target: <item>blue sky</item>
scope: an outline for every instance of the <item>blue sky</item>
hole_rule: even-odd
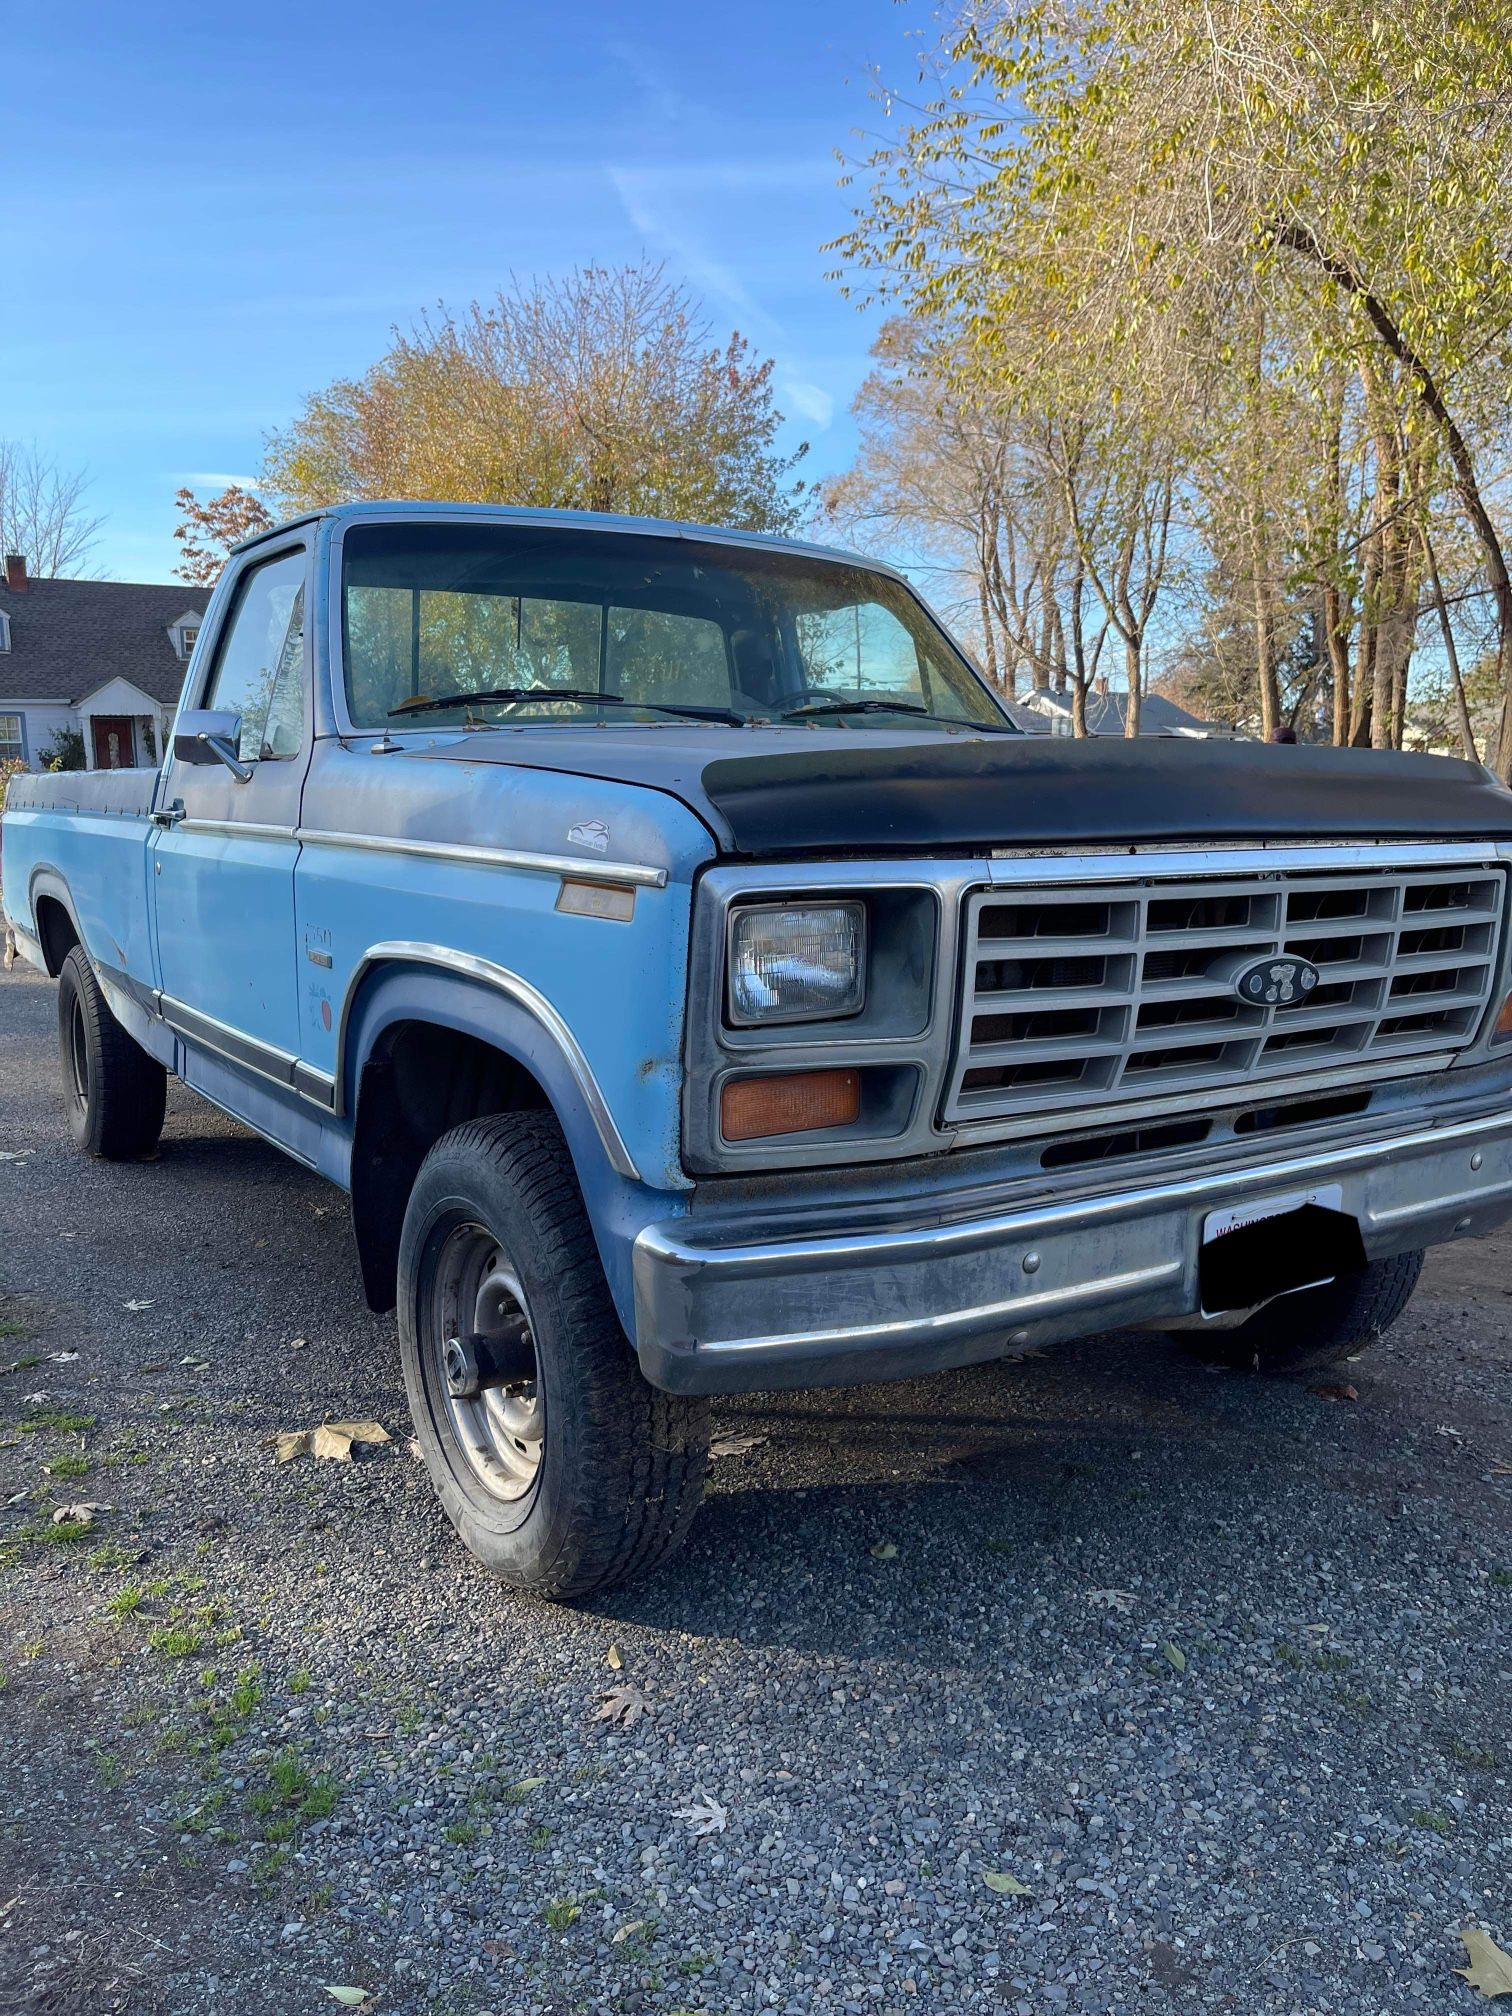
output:
[[[910,82],[925,10],[884,0],[767,0],[763,6],[653,5],[314,4],[290,9],[16,4],[0,6],[0,437],[17,437],[91,475],[90,505],[107,519],[95,564],[119,579],[169,578],[173,491],[186,481],[206,490],[257,471],[264,432],[292,417],[306,391],[365,368],[385,347],[388,331],[441,299],[460,306],[508,278],[654,255],[702,296],[718,336],[737,326],[775,360],[789,443],[811,439],[810,475],[843,468],[855,444],[848,412],[876,325],[839,296],[820,246],[848,217],[834,154],[880,124],[869,76]]]

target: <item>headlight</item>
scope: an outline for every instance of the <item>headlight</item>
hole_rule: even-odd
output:
[[[775,905],[739,908],[732,912],[729,945],[729,1013],[733,1023],[744,1024],[832,1018],[858,1011],[864,998],[864,906],[856,901],[821,905]]]

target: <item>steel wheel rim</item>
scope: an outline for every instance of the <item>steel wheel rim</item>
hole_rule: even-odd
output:
[[[447,1379],[446,1350],[448,1339],[469,1334],[497,1337],[533,1336],[532,1319],[519,1273],[491,1232],[475,1222],[452,1226],[442,1240],[434,1268],[429,1346],[435,1383],[457,1446],[470,1476],[492,1496],[509,1503],[527,1496],[537,1479],[546,1442],[545,1400],[536,1377],[503,1388],[489,1387],[472,1396],[453,1394]]]
[[[87,1039],[81,1001],[75,996],[71,1004],[68,1033],[68,1042],[74,1099],[81,1110],[87,1108],[89,1079]]]

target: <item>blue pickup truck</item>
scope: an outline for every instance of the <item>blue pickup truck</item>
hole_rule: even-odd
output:
[[[143,1157],[160,1135],[167,1072],[347,1191],[367,1301],[396,1315],[414,1426],[444,1509],[476,1555],[516,1586],[574,1596],[654,1566],[684,1535],[704,1489],[710,1395],[905,1376],[999,1357],[1099,1327],[1166,1329],[1242,1366],[1289,1367],[1360,1349],[1402,1310],[1428,1244],[1487,1229],[1512,1211],[1512,989],[1506,924],[1512,797],[1478,766],[1439,758],[1175,739],[1092,743],[1024,734],[899,574],[820,547],[657,522],[437,505],[362,505],[309,515],[238,549],[213,595],[161,769],[16,777],[3,821],[6,919],[22,952],[58,982],[64,1099],[77,1143],[100,1157]]]

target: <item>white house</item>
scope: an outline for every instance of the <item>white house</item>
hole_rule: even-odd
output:
[[[0,760],[18,757],[33,768],[43,768],[65,729],[81,734],[86,768],[154,765],[162,750],[210,592],[189,586],[30,578],[23,555],[6,555],[0,577]]]

